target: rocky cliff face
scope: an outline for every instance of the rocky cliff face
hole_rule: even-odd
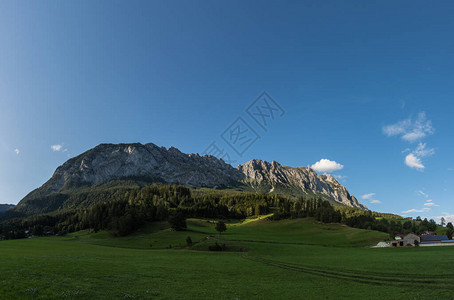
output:
[[[237,169],[245,175],[244,182],[254,188],[268,186],[270,192],[277,190],[289,189],[303,192],[305,193],[310,192],[323,194],[344,205],[366,209],[355,197],[350,195],[346,188],[342,185],[331,175],[319,175],[312,169],[308,167],[285,167],[274,161],[270,163],[265,161],[254,159],[242,165],[239,165]]]
[[[185,154],[172,147],[168,149],[150,143],[145,145],[139,144],[102,144],[65,163],[57,169],[52,177],[43,187],[48,192],[56,192],[64,189],[86,185],[90,186],[111,181],[117,179],[139,179],[152,182],[160,182],[172,184],[179,184],[197,187],[210,187],[215,188],[232,186],[242,179],[242,175],[222,160],[212,156],[201,156],[197,154]]]
[[[185,185],[193,187],[225,188],[242,187],[247,190],[259,192],[271,192],[297,196],[304,193],[321,194],[331,198],[336,202],[346,205],[365,209],[366,208],[348,193],[347,189],[330,175],[318,175],[310,167],[285,167],[276,162],[271,163],[259,160],[252,160],[236,168],[213,156],[201,156],[197,154],[185,154],[172,147],[168,149],[151,144],[102,144],[66,162],[58,168],[48,182],[25,197],[18,206],[19,211],[24,209],[32,201],[38,203],[34,199],[38,200],[57,192],[63,192],[82,187],[88,187],[109,182],[113,180],[139,180],[145,182],[154,182]]]

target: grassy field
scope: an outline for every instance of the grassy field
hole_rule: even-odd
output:
[[[266,299],[376,299],[385,297],[393,299],[452,299],[452,289],[454,285],[454,247],[437,247],[372,249],[367,247],[387,237],[384,233],[355,229],[337,224],[320,224],[310,219],[271,221],[262,219],[230,222],[227,231],[220,236],[214,231],[214,222],[207,220],[192,219],[188,221],[188,230],[184,232],[173,232],[165,222],[151,224],[135,234],[127,237],[116,238],[105,232],[91,233],[84,231],[61,237],[38,238],[0,242],[0,299],[37,299],[56,298],[79,299]],[[227,245],[227,252],[205,251],[216,242]],[[187,235],[195,243],[190,247],[186,245]]]

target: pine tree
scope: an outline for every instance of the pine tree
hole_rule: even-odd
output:
[[[219,233],[220,236],[221,234],[221,233],[227,230],[226,224],[222,221],[220,221],[216,223],[216,228],[215,226],[216,231],[220,232]]]

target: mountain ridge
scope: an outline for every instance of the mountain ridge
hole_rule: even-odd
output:
[[[293,167],[283,166],[276,162],[269,162],[257,159],[251,160],[235,168],[225,162],[221,159],[210,155],[186,154],[174,147],[159,147],[152,143],[143,144],[139,143],[124,143],[120,144],[100,144],[67,161],[56,169],[51,178],[39,188],[35,189],[22,199],[13,211],[26,211],[25,206],[32,201],[49,202],[48,197],[77,188],[87,188],[117,180],[128,180],[155,183],[176,184],[199,188],[203,187],[219,189],[239,188],[245,191],[282,194],[294,197],[309,195],[317,195],[331,198],[336,204],[368,209],[346,190],[332,175],[319,175],[309,167]],[[52,209],[60,209],[64,199],[53,200]]]
[[[0,204],[0,216],[1,216],[7,211],[15,207],[15,205],[13,204]]]
[[[246,177],[245,181],[252,186],[262,184],[264,180],[266,184],[271,185],[271,189],[267,192],[273,192],[278,187],[287,187],[296,188],[303,192],[309,191],[321,193],[344,205],[366,209],[366,207],[362,204],[353,196],[351,196],[347,189],[342,185],[331,175],[318,175],[311,167],[297,167],[281,166],[277,161],[268,162],[257,159],[253,159],[237,167]]]

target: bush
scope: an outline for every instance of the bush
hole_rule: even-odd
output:
[[[225,244],[219,245],[216,241],[215,245],[213,245],[209,246],[209,250],[212,251],[225,251],[227,247],[226,246]]]
[[[222,221],[221,221],[217,222],[217,223],[215,227],[216,231],[220,232],[218,233],[220,234],[225,231],[227,230],[226,224]]]

